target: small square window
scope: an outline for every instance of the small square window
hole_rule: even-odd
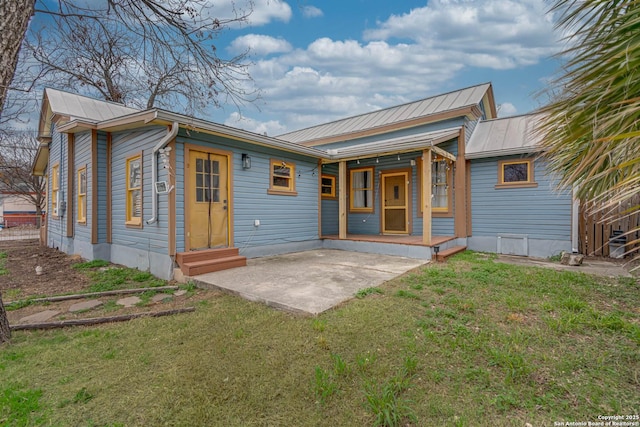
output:
[[[322,175],[321,180],[321,194],[323,198],[336,198],[336,177],[329,175]]]
[[[295,188],[295,165],[292,163],[280,160],[272,159],[270,162],[270,186],[268,190],[268,194],[285,195],[297,195]]]
[[[534,180],[533,159],[523,159],[521,160],[508,160],[498,162],[498,183],[497,187],[533,187],[537,186]]]

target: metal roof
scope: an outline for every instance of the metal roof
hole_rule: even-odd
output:
[[[456,137],[460,134],[460,128],[452,128],[441,130],[428,132],[402,137],[392,138],[379,141],[334,149],[327,149],[328,158],[333,161],[339,161],[401,153],[414,151],[423,149],[427,147],[433,147],[438,153],[450,158],[456,159],[451,154],[443,150],[437,149],[435,145],[452,139]]]
[[[105,120],[95,123],[85,120],[73,120],[59,127],[60,132],[74,133],[91,128],[111,132],[132,129],[150,125],[171,125],[176,122],[181,127],[190,131],[195,131],[219,135],[250,143],[283,150],[320,159],[327,156],[326,151],[304,146],[275,138],[193,117],[155,108],[150,110],[140,111],[134,110],[134,113]]]
[[[477,125],[466,147],[465,156],[468,159],[483,158],[516,154],[523,154],[535,152],[541,150],[537,145],[541,139],[540,135],[535,133],[535,126],[537,122],[542,117],[539,115],[531,114],[518,116],[482,121]]]
[[[45,88],[45,96],[48,101],[51,112],[54,114],[67,117],[71,120],[78,119],[83,119],[96,122],[110,119],[140,111],[136,109],[127,107],[121,104],[99,100],[58,90],[49,88]]]
[[[297,143],[301,143],[339,135],[346,135],[360,131],[434,115],[448,111],[452,111],[480,104],[484,96],[491,87],[490,82],[431,97],[417,101],[327,123],[292,132],[277,136],[277,138]]]

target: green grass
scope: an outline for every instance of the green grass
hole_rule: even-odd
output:
[[[14,333],[12,344],[0,347],[0,378],[0,396],[6,396],[0,405],[0,425],[75,425],[79,419],[86,425],[213,425],[236,426],[361,426],[388,425],[499,426],[552,425],[558,421],[597,421],[597,415],[636,414],[640,405],[640,286],[636,280],[603,279],[582,274],[500,264],[491,256],[466,252],[379,287],[386,297],[354,299],[314,318],[298,317],[228,295],[219,295],[200,305],[195,313],[166,318],[145,318],[126,323],[89,328]]]
[[[5,265],[7,257],[7,253],[5,252],[0,252],[0,276],[8,274],[8,270],[5,267]]]
[[[101,292],[121,289],[147,287],[155,287],[167,285],[165,281],[156,278],[147,272],[142,272],[138,270],[124,267],[117,267],[113,266],[105,269],[93,269],[87,272],[91,279],[92,283],[86,292]],[[94,263],[96,261],[92,261],[86,264]],[[85,267],[88,269],[91,267]]]

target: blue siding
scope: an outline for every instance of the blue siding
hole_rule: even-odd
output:
[[[184,158],[185,152],[183,143],[177,143],[175,147],[176,169],[174,172],[175,187],[176,209],[176,251],[181,252],[185,251],[185,211],[184,207],[185,193],[184,186],[185,182],[184,175],[184,168],[185,160]]]
[[[93,197],[91,184],[93,178],[93,174],[91,162],[91,153],[92,137],[91,132],[84,132],[75,135],[74,150],[74,162],[73,181],[69,186],[69,197],[73,202],[73,211],[67,213],[73,215],[74,227],[74,239],[80,241],[91,243],[91,225],[93,220],[91,206]],[[87,176],[86,209],[86,224],[76,222],[78,218],[77,187],[77,172],[81,167],[86,167]]]
[[[474,160],[471,163],[472,189],[472,236],[495,236],[499,233],[527,234],[532,239],[562,240],[571,241],[571,211],[572,199],[569,193],[557,193],[553,190],[556,183],[546,172],[543,161],[537,159],[534,163],[535,168],[534,177],[538,184],[537,188],[494,188],[498,180],[498,158]],[[516,159],[519,157],[506,157],[499,160]]]
[[[472,121],[468,120],[465,120],[465,144],[468,144],[469,141],[472,135],[472,134],[480,120],[476,120]]]
[[[262,246],[315,240],[319,239],[318,220],[318,165],[316,159],[250,144],[218,136],[191,132],[187,135],[181,131],[177,140],[179,145],[186,143],[232,152],[230,161],[233,172],[234,245],[242,249]],[[295,186],[298,196],[267,195],[270,182],[270,162],[272,158],[295,164]],[[184,176],[184,147],[179,147],[176,153],[183,153],[177,157],[176,176]],[[241,160],[241,153],[251,155],[252,167],[247,170],[242,169]],[[184,246],[184,221],[177,221],[178,228],[178,242]],[[254,220],[260,220],[261,225],[254,228]],[[181,194],[177,204],[181,204],[185,194]],[[184,220],[184,212],[180,213]]]
[[[328,199],[322,198],[321,203],[322,214],[321,217],[321,235],[335,235],[339,234],[339,200],[338,202],[339,194],[339,172],[337,164],[327,164],[322,166],[322,173],[325,174],[335,176],[336,180],[336,199]]]
[[[97,163],[97,186],[98,194],[92,196],[97,197],[97,210],[98,232],[98,242],[103,243],[107,241],[107,172],[108,161],[107,158],[107,137],[105,133],[101,132],[98,133],[97,148]]]
[[[59,164],[59,175],[60,179],[59,186],[59,199],[62,203],[67,201],[67,139],[66,135],[58,133],[53,124],[52,129],[52,140],[50,144],[49,173],[55,164]],[[66,216],[68,212],[64,212],[64,216],[54,217],[51,194],[52,194],[52,180],[48,179],[48,195],[47,210],[48,226],[47,230],[48,236],[48,245],[57,248],[68,253],[73,250],[72,241],[66,237]]]
[[[156,160],[152,153],[152,149],[166,134],[166,127],[153,127],[133,132],[113,133],[112,138],[112,244],[126,247],[133,250],[145,251],[162,254],[168,254],[168,234],[167,195],[159,195],[158,221],[150,225],[144,222],[152,216],[152,199],[153,193],[151,175],[151,162]],[[142,151],[143,185],[143,213],[142,228],[127,227],[125,223],[126,219],[126,159]],[[144,265],[144,260],[124,260],[118,257],[118,250],[112,250],[112,260],[129,265],[133,264],[137,266]],[[165,169],[159,168],[158,180],[167,179],[167,173]]]

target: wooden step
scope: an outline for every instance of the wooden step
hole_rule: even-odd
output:
[[[234,268],[246,266],[247,262],[246,257],[237,255],[223,258],[217,258],[184,263],[179,265],[181,270],[185,276],[192,276]]]
[[[239,249],[234,247],[229,248],[208,249],[177,253],[176,257],[177,265],[182,265],[185,263],[189,263],[201,261],[231,257],[239,255]]]
[[[449,257],[457,253],[465,251],[467,247],[465,246],[454,246],[450,248],[439,252],[436,257],[436,261],[441,262],[439,261],[444,261]]]

